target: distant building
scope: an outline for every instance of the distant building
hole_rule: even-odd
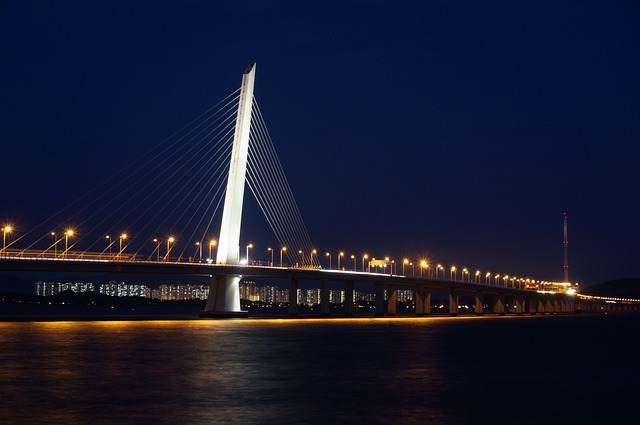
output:
[[[69,290],[75,293],[92,292],[94,291],[94,287],[93,283],[73,282],[51,282],[37,281],[35,284],[35,295],[45,296],[49,296],[57,294],[61,292]]]

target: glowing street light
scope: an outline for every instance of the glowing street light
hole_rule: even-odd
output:
[[[253,244],[251,243],[246,246],[246,260],[247,266],[249,263],[249,249],[253,248]]]
[[[119,238],[119,249],[118,258],[121,258],[122,253],[123,249],[123,240],[126,240],[127,238],[127,234],[121,234]]]
[[[57,236],[55,232],[51,232],[50,235],[53,236],[54,240],[54,257],[57,257],[57,242],[58,244]]]
[[[301,259],[300,267],[304,267],[304,255],[302,250],[298,250],[299,255],[300,253]]]
[[[490,272],[487,272],[485,276],[485,285],[489,285],[490,284],[490,280],[491,274]]]
[[[480,284],[480,274],[481,274],[479,270],[476,270],[475,275],[475,277],[474,282]]]
[[[340,258],[343,257],[344,257],[344,252],[340,252],[338,255],[338,260],[337,258],[338,264],[338,270],[340,270]]]
[[[453,281],[457,280],[457,270],[455,266],[452,266],[450,272],[450,280],[454,280]],[[454,276],[454,272],[455,274],[455,279]]]
[[[2,230],[3,230],[3,248],[2,252],[4,253],[6,249],[6,237],[7,233],[11,233],[13,229],[9,226],[4,226]]]
[[[170,258],[170,255],[171,245],[175,240],[175,238],[173,237],[169,237],[167,240],[167,247],[166,262],[169,262]]]
[[[406,259],[403,259],[402,267],[403,275],[407,275],[405,273],[405,265],[409,264],[409,260],[405,258]]]
[[[199,253],[199,261],[201,264],[202,260],[202,245],[198,240],[195,244]]]
[[[209,243],[209,254],[208,258],[211,259],[212,259],[212,249],[215,245],[216,247],[217,241],[215,240],[211,240]]]
[[[280,252],[280,267],[282,267],[283,263],[283,252],[287,250],[287,248],[285,247],[281,247]]]
[[[69,228],[66,232],[65,230],[65,249],[64,253],[65,257],[67,255],[68,247],[68,239],[74,235],[74,231],[70,229]]]
[[[425,260],[421,260],[419,265],[420,267],[420,277],[424,276],[423,275],[423,270],[426,266],[427,268],[427,262]]]
[[[112,243],[111,238],[108,234],[105,238],[107,240],[109,252],[109,259],[111,256],[111,249]]]
[[[318,253],[316,249],[312,249],[310,256],[310,262],[309,267],[313,268],[313,255]],[[317,258],[317,255],[316,256]]]
[[[499,286],[499,282],[500,274],[497,274],[494,276],[495,286]]]
[[[364,254],[362,258],[362,269],[364,273],[365,270],[365,260],[368,259],[368,255],[366,254]],[[370,271],[369,269],[368,271]]]
[[[436,270],[436,280],[438,275],[438,270],[442,270],[442,278],[444,281],[445,277],[445,272],[444,267],[440,264],[438,264]]]
[[[354,271],[357,271],[356,266],[356,259],[355,255],[351,255],[351,257],[349,258],[353,259],[354,267]]]
[[[274,256],[273,249],[270,247],[269,246],[267,250],[271,253],[271,259],[270,266],[273,267],[273,254]]]
[[[328,252],[326,252],[325,256],[329,257],[329,269],[333,268],[332,267],[332,261],[331,261],[332,259],[331,254]]]
[[[466,274],[468,278],[469,283],[470,282],[470,278],[468,269],[467,268],[463,268],[462,273],[461,279],[464,283],[465,277]]]
[[[160,262],[160,240],[154,237],[153,242],[156,243],[156,247],[155,251],[157,251],[157,261]]]

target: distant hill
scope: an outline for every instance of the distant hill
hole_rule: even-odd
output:
[[[581,288],[579,292],[586,295],[602,296],[606,296],[624,298],[635,298],[640,299],[640,279],[628,279],[620,278],[615,280],[610,281],[600,284],[589,286],[585,288]]]

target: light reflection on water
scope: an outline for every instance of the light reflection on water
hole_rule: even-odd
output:
[[[492,423],[504,415],[518,415],[518,423],[538,423],[540,415],[523,415],[521,410],[546,409],[542,416],[583,423],[599,417],[582,411],[593,405],[586,397],[596,397],[599,379],[615,384],[620,392],[599,398],[615,405],[618,412],[625,408],[631,388],[613,378],[611,367],[620,372],[633,365],[625,333],[640,330],[638,315],[623,320],[601,316],[575,317],[467,318],[448,319],[244,320],[41,322],[0,323],[0,423],[164,423],[171,424],[254,423],[258,424],[395,423],[437,424]],[[611,346],[607,350],[598,345],[598,337],[606,337]]]

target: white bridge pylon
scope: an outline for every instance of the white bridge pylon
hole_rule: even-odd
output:
[[[253,95],[256,65],[252,63],[243,75],[231,157],[217,253],[217,264],[237,264],[239,260],[239,243],[248,153],[253,102]],[[205,309],[201,314],[202,317],[243,317],[248,315],[248,311],[241,311],[240,304],[239,285],[242,275],[214,275],[210,284],[210,289]]]

